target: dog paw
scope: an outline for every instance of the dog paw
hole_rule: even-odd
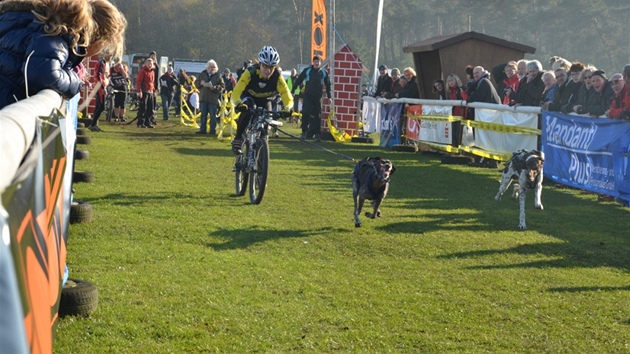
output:
[[[358,228],[362,226],[363,225],[359,222],[360,223],[355,223],[355,228]]]
[[[520,229],[518,230],[526,230],[527,228],[525,224],[519,224],[518,228]]]
[[[369,218],[373,219],[375,218],[375,214],[369,213],[371,212],[366,212],[364,215]]]
[[[380,218],[382,214],[380,210],[379,209],[376,213],[376,217]]]
[[[535,208],[541,210],[543,210],[544,209],[542,204],[538,204],[540,205],[535,205]]]
[[[497,202],[501,200],[502,195],[499,194],[495,196],[495,201],[497,201]]]

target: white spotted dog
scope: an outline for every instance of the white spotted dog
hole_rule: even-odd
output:
[[[526,151],[522,150],[513,154],[513,157],[506,163],[503,171],[499,189],[495,197],[495,201],[499,201],[506,190],[507,190],[513,179],[518,181],[514,186],[512,197],[514,199],[518,198],[520,208],[518,229],[526,230],[525,211],[525,198],[527,189],[535,189],[534,200],[535,209],[543,210],[541,199],[543,175],[544,153],[537,150]]]
[[[355,227],[361,227],[361,222],[359,218],[365,199],[371,200],[373,212],[366,212],[365,216],[369,218],[381,217],[380,206],[388,191],[390,177],[393,175],[396,169],[391,161],[386,159],[382,159],[379,157],[369,157],[362,160],[356,164],[352,177],[354,206],[354,215]]]

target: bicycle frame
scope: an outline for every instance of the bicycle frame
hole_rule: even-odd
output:
[[[279,118],[287,114],[280,112],[271,112],[263,108],[254,108],[247,111],[251,115],[251,119],[242,137],[243,145],[243,154],[237,156],[235,165],[236,179],[236,192],[237,196],[241,196],[245,194],[245,179],[249,178],[250,192],[250,200],[252,204],[259,204],[262,200],[265,190],[268,172],[269,154],[268,140],[269,132],[272,126],[280,126],[283,124],[272,118]]]

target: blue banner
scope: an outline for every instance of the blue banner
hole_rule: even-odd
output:
[[[630,150],[630,123],[617,119],[595,119],[552,112],[543,111],[542,128],[542,149],[545,154],[544,175],[565,185],[594,192],[617,197],[630,202],[630,167],[628,154]]]
[[[394,104],[381,104],[381,122],[380,145],[381,147],[392,148],[393,145],[401,144],[401,116],[403,107],[403,103],[396,103]]]

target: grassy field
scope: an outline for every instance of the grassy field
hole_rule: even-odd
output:
[[[248,197],[234,197],[233,157],[228,142],[194,134],[194,130],[172,122],[147,131],[131,125],[102,125],[105,133],[91,133],[90,160],[76,162],[76,169],[95,172],[95,184],[75,184],[75,198],[93,204],[94,219],[92,223],[71,225],[68,244],[68,264],[72,277],[89,281],[99,288],[99,308],[88,318],[66,317],[57,322],[54,353],[162,353],[323,352],[398,353],[485,352],[618,353],[630,351],[630,210],[615,203],[598,203],[596,195],[563,188],[546,187],[542,196],[545,211],[534,210],[532,194],[527,200],[528,231],[518,231],[518,204],[507,197],[497,204],[494,200],[499,178],[498,170],[440,164],[439,155],[392,152],[374,145],[322,143],[325,147],[352,157],[380,156],[392,159],[397,168],[379,220],[363,219],[363,228],[353,227],[350,177],[354,163],[286,137],[271,139],[271,163],[267,191],[261,205],[250,205]]]

